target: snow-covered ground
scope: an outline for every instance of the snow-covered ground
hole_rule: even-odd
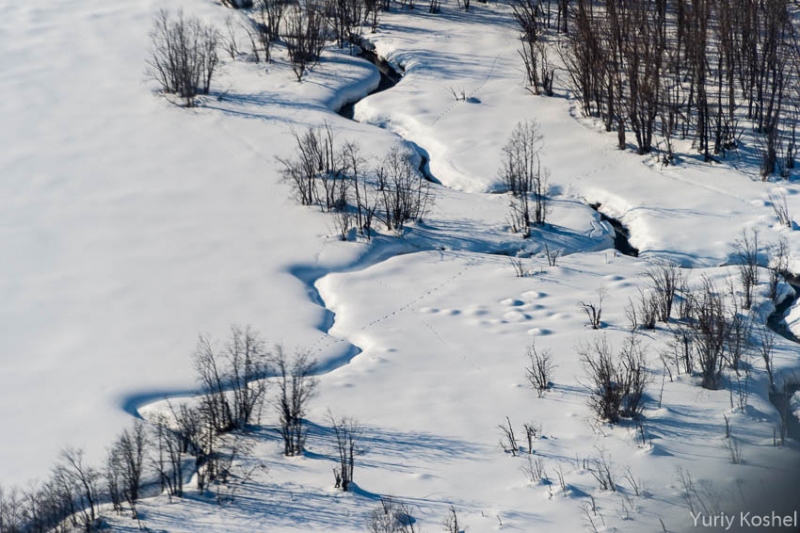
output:
[[[363,532],[365,517],[383,494],[409,501],[426,530],[435,530],[450,503],[472,531],[579,531],[588,526],[582,511],[592,495],[597,501],[600,529],[624,531],[660,530],[659,518],[675,531],[691,523],[677,483],[676,469],[689,470],[705,497],[734,505],[758,492],[798,451],[772,447],[778,414],[769,402],[767,375],[757,360],[748,409],[732,412],[728,390],[709,392],[687,377],[663,379],[658,353],[668,338],[663,329],[643,336],[652,371],[645,425],[650,441],[639,446],[634,425],[604,426],[592,422],[575,347],[595,336],[577,305],[606,289],[602,333],[618,348],[628,334],[624,307],[652,258],[672,258],[726,285],[731,244],[745,228],[759,228],[765,245],[784,235],[789,240],[794,272],[800,271],[798,233],[779,226],[768,199],[784,189],[792,212],[800,212],[797,183],[761,183],[746,164],[707,165],[686,157],[680,166],[663,169],[647,157],[615,150],[613,138],[577,115],[562,86],[554,98],[534,97],[524,89],[513,20],[504,4],[476,5],[466,14],[447,4],[439,16],[417,10],[386,15],[378,32],[365,36],[381,56],[406,70],[399,85],[358,102],[354,122],[334,114],[338,106],[367,94],[379,82],[376,68],[344,51],[330,50],[304,83],[296,83],[281,46],[272,65],[225,61],[211,95],[189,110],[154,95],[143,75],[151,19],[159,8],[181,8],[221,25],[230,11],[207,0],[88,0],[47,5],[6,1],[1,5],[0,142],[0,316],[4,325],[0,343],[0,421],[14,436],[0,440],[0,478],[5,486],[45,477],[62,446],[84,447],[92,461],[101,461],[108,443],[143,407],[168,395],[186,396],[195,386],[190,357],[198,332],[223,339],[230,324],[251,324],[270,340],[292,347],[311,347],[325,370],[309,419],[314,426],[306,458],[286,460],[269,428],[256,434],[254,459],[269,468],[223,508],[196,494],[173,506],[160,496],[142,502],[142,521],[149,528],[172,531],[334,530]],[[328,215],[296,205],[274,159],[292,151],[291,131],[329,123],[340,140],[353,139],[373,161],[404,138],[428,153],[436,203],[430,215],[400,238],[387,234],[366,242],[339,242]],[[518,120],[538,119],[545,137],[544,163],[551,169],[552,226],[536,231],[528,244],[507,231],[507,197],[495,194],[501,149]],[[348,495],[332,490],[331,438],[325,422],[327,409],[356,417],[366,426],[366,452],[356,470],[357,490]],[[544,435],[533,447],[547,465],[552,484],[529,484],[521,470],[527,459],[502,453],[497,426],[508,416],[514,424],[541,422]],[[540,400],[524,383],[525,348],[533,338],[556,358],[555,389]],[[581,461],[607,454],[620,477],[627,466],[649,489],[639,498],[622,478],[619,493],[601,492]],[[568,253],[553,268],[542,258],[524,259],[531,276],[517,279],[506,257],[488,252],[539,251],[545,242]],[[602,211],[625,222],[642,259],[619,256],[612,248],[612,230],[587,204],[600,202]],[[796,345],[778,338],[775,363],[779,376],[800,369]],[[745,464],[734,466],[724,445],[725,413],[741,446]],[[467,93],[467,101],[454,101],[450,88]],[[555,475],[560,468],[568,490],[561,491]],[[131,521],[116,519],[115,528],[136,527]]]

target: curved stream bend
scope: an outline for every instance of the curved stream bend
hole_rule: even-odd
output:
[[[335,322],[335,313],[328,308],[317,287],[317,282],[325,276],[332,273],[358,272],[398,255],[420,251],[407,244],[398,243],[394,245],[372,246],[370,250],[351,265],[334,269],[305,265],[294,265],[288,271],[305,285],[309,299],[324,311],[323,319],[317,327],[322,335],[311,348],[318,353],[327,348],[343,342],[349,345],[341,354],[318,367],[318,375],[328,373],[348,363],[353,358],[362,352],[361,348],[347,340],[329,334]],[[354,121],[355,105],[368,96],[394,87],[402,78],[402,74],[370,48],[368,42],[357,43],[361,50],[358,56],[373,64],[380,72],[380,82],[377,88],[361,98],[345,104],[336,111],[338,115]],[[800,344],[800,339],[790,332],[784,320],[784,314],[800,297],[800,277],[791,277],[787,279],[795,290],[793,295],[786,297],[769,317],[767,323],[772,330],[791,341]],[[629,243],[630,232],[622,222],[599,211],[601,206],[597,203],[589,205],[600,215],[601,220],[609,222],[614,231],[614,248],[622,254],[638,258],[639,250]],[[139,408],[168,397],[195,395],[194,391],[176,391],[169,393],[153,391],[130,396],[123,401],[123,408],[133,416],[141,417]],[[787,392],[777,391],[770,393],[770,400],[779,412],[783,412],[792,394],[800,389],[800,383],[788,384]],[[429,158],[426,151],[414,143],[403,139],[420,154],[421,162],[419,169],[425,179],[439,183],[429,172]],[[800,420],[790,415],[788,419],[788,435],[800,442]]]

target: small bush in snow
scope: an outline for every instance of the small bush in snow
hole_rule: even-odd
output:
[[[550,387],[554,365],[552,361],[552,353],[548,350],[538,351],[533,340],[528,348],[527,354],[530,362],[528,367],[525,369],[529,383],[536,390],[539,397],[541,398],[546,390]]]
[[[408,508],[404,503],[382,497],[378,506],[370,512],[367,525],[369,533],[418,533],[420,530],[411,514]]]
[[[354,419],[347,417],[336,418],[329,411],[329,419],[335,440],[338,462],[338,466],[333,471],[335,479],[335,488],[339,488],[343,491],[348,491],[351,483],[354,479],[354,468],[356,463],[355,458],[363,452],[359,442],[363,433],[363,429]]]
[[[743,230],[741,238],[736,240],[734,244],[734,253],[739,271],[744,298],[743,305],[744,309],[749,310],[752,306],[755,288],[759,282],[759,251],[758,230],[753,228],[750,234]]]
[[[180,9],[174,19],[167,10],[161,10],[154,20],[154,25],[151,35],[152,45],[150,55],[147,61],[146,75],[157,82],[164,93],[175,94],[186,100],[187,106],[192,106],[195,98],[199,93],[208,94],[213,77],[219,62],[217,51],[220,35],[217,29],[212,24],[205,24],[195,17],[186,18]]]
[[[511,227],[514,232],[519,232],[526,238],[530,236],[531,225],[544,225],[549,211],[549,200],[547,196],[549,171],[541,165],[540,154],[543,138],[535,121],[526,121],[517,124],[503,150],[503,160],[499,176],[506,190],[512,194],[509,206]]]
[[[637,339],[632,335],[621,350],[619,356],[615,358],[612,352],[612,348],[605,336],[595,339],[592,343],[579,347],[580,359],[589,381],[586,385],[590,394],[588,402],[589,406],[601,420],[614,423],[622,417],[637,417],[644,407],[644,393],[648,379],[644,353]]]

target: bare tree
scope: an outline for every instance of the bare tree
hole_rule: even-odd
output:
[[[778,243],[769,249],[770,260],[769,261],[769,296],[772,301],[778,303],[778,287],[785,274],[788,272],[788,259],[789,252],[787,239],[783,236],[779,239]]]
[[[637,417],[641,414],[644,407],[644,395],[648,379],[645,356],[639,340],[635,334],[631,334],[620,352],[620,363],[622,379],[621,385],[622,391],[622,399],[620,407],[620,415],[624,417]]]
[[[741,238],[736,240],[734,244],[734,253],[736,257],[744,297],[743,304],[744,309],[749,310],[752,306],[753,302],[754,290],[759,282],[759,251],[758,230],[753,228],[749,234],[744,229]]]
[[[187,106],[192,106],[198,93],[208,94],[213,77],[219,62],[216,50],[220,40],[220,34],[214,26],[202,23],[199,19],[192,17],[186,18],[180,9],[174,19],[167,10],[161,10],[155,18],[153,29],[150,34],[152,43],[150,55],[146,61],[147,67],[145,72],[147,76],[157,82],[164,93],[175,94],[184,99]]]
[[[116,466],[118,476],[117,478],[119,493],[128,504],[135,518],[136,515],[136,503],[139,499],[143,476],[145,472],[145,460],[147,456],[148,439],[145,426],[140,420],[136,420],[131,429],[124,430],[117,439],[111,449],[110,456],[110,465],[112,469]]]
[[[322,6],[313,0],[294,4],[289,9],[287,14],[283,38],[286,44],[293,70],[298,82],[301,82],[303,77],[307,70],[317,64],[326,42],[326,26]]]
[[[623,396],[622,379],[612,354],[612,349],[606,337],[595,338],[592,343],[581,346],[578,351],[580,359],[589,380],[587,387],[590,393],[589,400],[589,406],[597,415],[600,419],[613,423],[619,420]]]
[[[232,394],[231,409],[231,423],[233,428],[242,429],[252,422],[257,424],[267,391],[267,383],[265,379],[268,375],[269,369],[269,354],[266,349],[263,341],[258,334],[249,327],[232,326],[230,337],[224,352],[227,367],[225,371],[226,378]]]
[[[519,451],[519,447],[509,417],[506,417],[506,423],[497,425],[501,432],[500,445],[504,452],[510,453],[515,457]]]
[[[658,319],[663,322],[669,322],[676,291],[681,282],[680,272],[677,266],[673,263],[666,263],[658,266],[647,271],[646,276],[650,280],[652,292],[657,301]]]
[[[413,163],[412,155],[393,146],[386,155],[380,167],[376,172],[378,184],[378,192],[381,198],[383,208],[382,219],[388,230],[402,231],[406,223],[413,220],[421,220],[427,213],[433,202],[429,184],[417,171]]]
[[[69,492],[75,499],[75,508],[82,524],[87,532],[91,531],[99,517],[99,483],[101,475],[97,470],[85,463],[83,450],[71,448],[65,448],[60,455],[60,460],[54,470],[54,475],[61,484],[69,486]]]
[[[510,208],[510,219],[512,231],[521,232],[526,239],[530,234],[530,227],[535,224],[544,226],[549,209],[547,193],[549,171],[541,165],[540,156],[543,138],[535,121],[526,121],[517,124],[503,150],[503,162],[498,175],[506,190],[511,193]]]
[[[541,398],[546,390],[550,387],[554,365],[552,361],[552,355],[549,350],[539,351],[536,348],[534,339],[527,349],[527,353],[530,363],[526,370],[527,377],[532,387],[536,390],[539,397]]]
[[[217,432],[228,431],[234,427],[232,409],[226,393],[226,373],[221,360],[208,338],[200,336],[193,358],[194,366],[200,386],[201,399],[200,401],[205,421]]]
[[[318,381],[314,376],[317,368],[316,361],[311,359],[307,352],[296,352],[290,361],[281,347],[277,346],[273,363],[278,379],[278,395],[275,401],[275,407],[279,414],[281,435],[284,443],[284,455],[289,456],[301,455],[304,450],[307,430],[303,423],[309,404],[315,393]]]
[[[604,299],[606,294],[604,289],[597,290],[598,298],[598,302],[588,302],[590,303],[581,302],[580,306],[586,313],[589,319],[590,326],[597,331],[602,325],[602,308]]]
[[[761,331],[760,353],[765,364],[765,369],[768,375],[770,383],[770,386],[774,388],[773,357],[775,338],[774,334],[766,326]]]
[[[725,307],[721,296],[711,280],[704,278],[696,308],[692,332],[696,358],[702,374],[702,387],[709,389],[715,389],[719,386],[725,352],[725,343],[728,332],[728,324],[725,314]]]
[[[329,412],[329,420],[334,434],[336,447],[338,454],[338,467],[334,468],[335,488],[339,488],[343,491],[348,491],[354,477],[355,457],[363,452],[359,442],[363,434],[363,430],[359,424],[353,419],[348,417],[344,417],[337,419]]]

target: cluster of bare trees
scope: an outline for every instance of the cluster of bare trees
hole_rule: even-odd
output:
[[[549,211],[548,184],[549,170],[542,165],[540,157],[543,139],[536,121],[525,121],[517,124],[503,150],[502,166],[499,171],[499,177],[506,191],[511,194],[509,206],[509,220],[512,231],[521,233],[524,238],[529,238],[531,226],[544,225]]]
[[[634,134],[638,153],[648,153],[655,147],[654,135],[659,132],[664,141],[664,163],[674,159],[674,138],[691,138],[696,149],[709,161],[714,154],[722,155],[738,146],[743,129],[739,119],[745,117],[762,140],[762,176],[772,174],[776,169],[785,175],[794,165],[796,123],[800,92],[796,90],[800,52],[796,38],[796,18],[791,16],[790,0],[679,0],[675,2],[664,0],[603,1],[598,4],[587,0],[575,0],[572,12],[574,23],[562,55],[570,80],[584,114],[601,117],[608,132],[616,129],[620,150],[625,148],[627,130]]]
[[[358,145],[348,141],[338,147],[331,129],[327,124],[322,130],[310,128],[302,134],[293,132],[296,143],[294,158],[277,158],[283,167],[282,172],[284,179],[291,185],[293,193],[302,205],[318,205],[324,210],[332,213],[337,232],[342,240],[347,240],[351,230],[355,228],[367,239],[371,238],[374,219],[380,220],[389,231],[402,231],[408,221],[420,220],[426,215],[433,202],[429,184],[415,167],[413,156],[410,152],[393,147],[375,168],[370,169],[368,162],[361,154]]]
[[[743,306],[747,296],[740,296],[731,283],[727,293],[718,289],[712,280],[704,276],[700,286],[694,290],[683,282],[676,290],[680,303],[680,317],[670,327],[672,339],[662,356],[666,369],[671,373],[669,366],[675,367],[676,372],[692,374],[697,369],[702,379],[702,387],[716,390],[722,383],[722,373],[728,367],[734,374],[736,383],[732,385],[742,401],[746,400],[751,368],[749,357],[754,348],[752,339],[754,327],[753,319]],[[768,371],[771,348],[770,343],[765,349]]]
[[[161,10],[155,18],[151,36],[152,43],[150,55],[147,61],[146,75],[157,82],[164,93],[176,95],[185,100],[187,106],[192,106],[195,98],[198,94],[209,94],[211,82],[219,64],[217,49],[222,35],[213,25],[204,23],[195,17],[186,17],[180,9],[174,18],[168,10]]]
[[[304,424],[304,419],[310,399],[314,396],[318,382],[314,376],[317,369],[316,361],[312,360],[306,352],[297,352],[291,362],[285,355],[282,348],[278,347],[274,363],[275,372],[277,376],[279,390],[275,401],[280,423],[280,431],[284,444],[284,455],[289,456],[301,455],[305,448],[307,429]]]
[[[352,417],[343,417],[337,418],[329,412],[329,420],[335,441],[338,461],[338,466],[333,469],[335,487],[347,492],[353,480],[356,461],[356,457],[364,452],[360,442],[364,430]]]
[[[317,383],[315,376],[316,364],[305,352],[299,352],[290,358],[279,346],[273,353],[266,350],[260,336],[250,328],[232,327],[230,337],[220,350],[204,336],[200,338],[193,359],[200,386],[198,401],[173,405],[167,401],[168,409],[153,418],[150,424],[137,420],[114,440],[102,467],[89,466],[82,450],[68,448],[63,450],[49,480],[42,484],[23,490],[0,491],[0,533],[20,533],[52,531],[65,532],[79,527],[91,532],[101,517],[101,504],[110,503],[115,512],[121,513],[127,508],[136,519],[136,505],[145,487],[157,487],[171,498],[183,498],[185,481],[194,474],[197,490],[203,492],[216,485],[218,499],[223,485],[249,480],[256,468],[246,471],[236,466],[239,459],[250,454],[251,443],[241,431],[258,422],[267,400],[266,377],[277,374],[278,392],[274,399],[274,407],[279,420],[279,432],[284,438],[286,455],[303,454],[306,431],[303,420]],[[342,423],[353,442],[356,426]],[[352,462],[348,479],[352,479]]]
[[[645,354],[636,335],[631,335],[615,358],[611,345],[605,336],[594,339],[594,341],[579,348],[579,355],[588,379],[586,386],[590,394],[588,402],[590,407],[600,419],[612,423],[616,422],[622,417],[639,417],[644,407],[644,394],[648,379]]]
[[[551,96],[553,92],[554,71],[548,60],[547,47],[545,41],[545,32],[550,24],[550,2],[545,3],[541,0],[513,0],[512,5],[514,17],[520,28],[520,47],[518,52],[523,61],[526,73],[526,81],[533,93]],[[567,4],[564,1],[560,1],[559,6]],[[558,25],[561,28],[559,20]]]
[[[325,46],[330,42],[334,42],[341,48],[360,43],[363,28],[368,27],[375,31],[378,25],[380,13],[389,9],[389,3],[377,0],[306,0],[299,2],[284,0],[258,0],[250,2],[252,9],[241,25],[248,36],[254,62],[271,61],[273,45],[281,40],[285,45],[292,69],[298,81],[302,81],[306,72],[318,63]],[[236,58],[239,48],[235,29],[231,19],[224,44],[232,59]]]

